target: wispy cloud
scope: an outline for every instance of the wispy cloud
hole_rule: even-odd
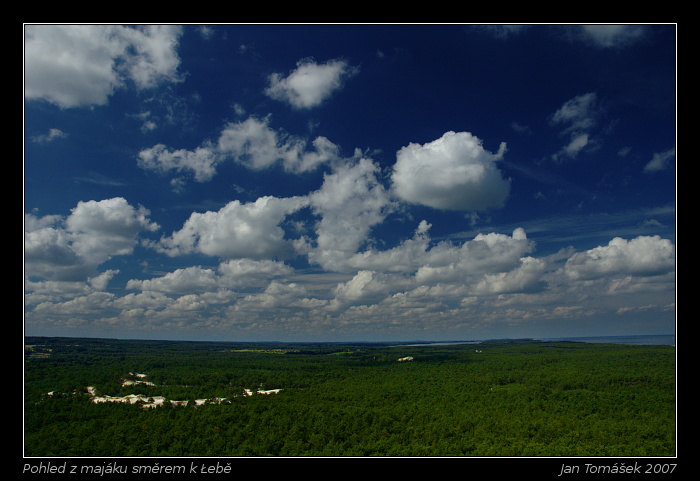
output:
[[[604,48],[622,48],[633,44],[644,38],[648,29],[645,25],[621,24],[592,24],[588,25],[582,25],[575,28],[580,28],[582,37],[591,41],[595,45]]]
[[[38,143],[45,143],[50,142],[54,140],[68,137],[69,135],[59,129],[51,128],[47,134],[36,135],[31,138],[33,142]]]
[[[117,187],[127,185],[127,182],[120,180],[108,177],[102,174],[95,172],[89,172],[88,175],[75,177],[75,181],[80,182],[93,184],[97,185],[106,186]]]
[[[644,173],[651,173],[658,172],[667,168],[670,160],[674,158],[676,153],[675,150],[675,146],[665,151],[657,153],[655,152],[652,158],[646,165],[644,169]]]
[[[599,143],[591,134],[592,129],[597,125],[601,111],[598,96],[594,91],[586,94],[579,95],[565,102],[550,118],[550,125],[562,128],[561,135],[569,139],[568,143],[551,157],[556,161],[560,161],[564,158],[575,158],[581,151],[595,149]]]

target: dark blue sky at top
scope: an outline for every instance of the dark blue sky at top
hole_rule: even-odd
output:
[[[37,218],[56,214],[65,220],[79,203],[123,197],[130,206],[144,206],[159,230],[139,233],[129,254],[110,253],[92,275],[116,270],[107,288],[76,292],[75,287],[25,287],[28,307],[25,328],[32,334],[191,338],[269,339],[282,338],[316,339],[437,338],[575,334],[594,335],[597,325],[607,326],[607,333],[673,333],[675,273],[631,266],[640,256],[624,257],[625,273],[605,268],[607,288],[597,276],[601,291],[612,292],[611,284],[622,279],[640,281],[626,295],[653,284],[655,297],[647,303],[627,297],[618,305],[608,299],[600,309],[576,294],[583,288],[555,282],[568,257],[606,245],[617,236],[629,241],[641,236],[675,244],[676,25],[647,25],[626,42],[601,45],[575,25],[532,25],[510,30],[473,25],[211,25],[206,37],[195,24],[183,27],[174,51],[180,82],[161,81],[151,88],[141,88],[128,78],[100,105],[87,103],[68,107],[24,95],[24,212]],[[227,308],[207,300],[215,311],[198,311],[196,318],[182,318],[177,327],[155,321],[126,319],[126,296],[146,292],[125,286],[131,279],[148,280],[189,267],[214,269],[229,259],[197,253],[170,257],[147,245],[180,230],[193,213],[217,212],[235,199],[244,205],[264,196],[287,198],[317,191],[334,169],[325,164],[309,172],[289,173],[277,165],[257,171],[235,161],[220,161],[212,178],[202,183],[185,174],[178,190],[172,186],[173,173],[152,172],[138,165],[139,153],[158,144],[189,151],[218,140],[226,125],[251,118],[266,119],[272,131],[309,141],[323,135],[349,160],[357,150],[377,165],[376,181],[390,192],[398,151],[410,144],[429,144],[449,132],[468,132],[480,139],[484,150],[495,154],[503,141],[508,148],[495,164],[511,188],[502,207],[456,211],[401,201],[371,228],[358,249],[389,250],[412,238],[421,219],[430,223],[430,246],[445,242],[457,247],[481,234],[496,233],[509,236],[521,226],[534,246],[525,256],[543,259],[568,247],[567,255],[545,268],[539,290],[508,291],[492,304],[479,288],[443,302],[459,321],[412,321],[403,328],[360,319],[373,306],[389,309],[389,301],[426,286],[400,284],[417,273],[405,271],[402,280],[382,278],[381,297],[359,296],[346,311],[321,312],[322,302],[331,303],[340,282],[348,283],[358,271],[389,272],[363,266],[341,278],[298,253],[284,260],[299,277],[275,277],[275,282],[307,286],[303,273],[317,272],[327,276],[325,293],[308,291],[300,298],[317,300],[313,312],[255,309],[259,327],[225,320],[244,309],[240,285],[228,290]],[[303,59],[320,64],[339,59],[355,70],[319,106],[299,110],[264,93],[272,73],[289,76]],[[586,113],[588,144],[573,156],[552,158],[573,138],[565,123],[555,123],[553,117],[568,101],[591,93],[595,100]],[[319,216],[306,207],[289,215],[282,224],[287,239],[298,238],[293,222],[313,241]],[[507,294],[523,313],[546,301],[531,330],[525,314],[504,324],[494,320],[503,309]],[[25,257],[25,275],[33,284],[47,281],[48,266],[60,263],[47,244],[38,270]],[[82,314],[73,308],[81,298],[88,306],[99,295],[110,314],[108,323],[91,307]],[[580,317],[565,322],[555,317],[556,306],[577,306]],[[473,326],[455,308],[475,305]],[[499,270],[473,281],[475,286],[511,271]],[[157,122],[153,130],[142,130],[145,111]],[[618,314],[634,310],[646,316],[643,322]],[[38,141],[52,129],[63,134],[51,140]],[[165,302],[175,303],[178,296],[164,289]],[[666,152],[658,169],[644,168]],[[54,232],[68,232],[68,226],[53,223]],[[271,288],[268,280],[258,286],[260,294]],[[153,319],[167,307],[151,307]],[[200,288],[192,296],[214,292]]]

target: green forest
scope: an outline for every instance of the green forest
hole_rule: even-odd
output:
[[[376,343],[245,343],[26,337],[24,357],[24,455],[31,456],[510,456],[675,456],[676,450],[675,347],[516,340],[447,345],[399,345]],[[135,394],[140,396],[132,402],[95,402]]]

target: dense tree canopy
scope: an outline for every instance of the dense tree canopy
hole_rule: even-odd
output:
[[[312,344],[139,341],[54,338],[27,338],[25,353],[25,456],[561,456],[673,456],[675,452],[675,348],[671,346],[641,346],[529,341],[490,342],[444,346],[394,346],[386,344]],[[144,409],[144,403],[93,402],[92,396],[123,396],[130,394],[189,401],[186,406],[164,403],[160,408]],[[276,395],[245,395],[246,391],[281,389]],[[194,400],[224,398],[226,402],[198,404]],[[152,383],[126,384],[122,381],[139,379]],[[410,355],[412,362],[396,362]]]

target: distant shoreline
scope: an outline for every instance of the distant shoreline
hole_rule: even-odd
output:
[[[628,344],[635,345],[671,345],[675,346],[675,334],[668,334],[666,335],[631,335],[609,336],[593,336],[571,337],[549,338],[543,338],[537,340],[552,341],[570,341],[575,342],[598,343]]]
[[[635,345],[670,345],[675,346],[675,334],[669,334],[667,335],[631,335],[609,336],[591,336],[569,337],[537,338],[513,338],[457,341],[431,341],[417,342],[410,344],[397,344],[397,346],[438,346],[468,344],[479,344],[494,341],[512,341],[525,340],[552,342],[572,342],[595,343],[605,343]]]

